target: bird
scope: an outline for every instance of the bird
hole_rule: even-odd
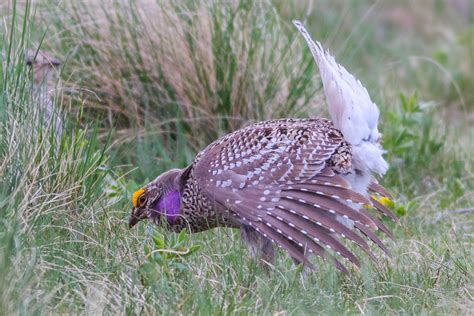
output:
[[[36,105],[35,110],[38,110],[42,118],[42,123],[44,127],[54,127],[57,138],[59,138],[62,130],[62,121],[58,110],[55,106],[52,98],[54,89],[53,80],[53,76],[57,68],[61,65],[61,61],[53,57],[50,53],[39,50],[28,50],[26,53],[26,63],[32,73],[32,85],[31,94],[32,100],[31,104]]]
[[[396,215],[379,201],[378,197],[393,198],[378,182],[377,177],[383,177],[389,166],[383,157],[385,152],[380,143],[381,135],[378,130],[379,108],[371,100],[366,88],[325,50],[319,42],[314,42],[301,22],[292,21],[303,36],[319,68],[331,119],[319,118],[299,118],[276,119],[255,123],[219,138],[197,154],[193,162],[185,168],[166,171],[132,194],[132,209],[128,223],[130,228],[145,219],[176,232],[186,229],[192,233],[204,231],[217,227],[240,228],[241,239],[248,245],[251,255],[269,264],[274,263],[275,245],[282,249],[298,264],[313,269],[312,255],[328,261],[343,273],[350,273],[347,264],[360,268],[360,259],[348,248],[347,243],[353,242],[374,261],[378,260],[373,248],[378,248],[388,255],[390,251],[375,232],[379,230],[393,240],[393,235],[378,214],[398,222]]]

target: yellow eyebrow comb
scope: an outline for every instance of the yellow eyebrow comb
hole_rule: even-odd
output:
[[[132,197],[132,201],[133,207],[137,207],[137,205],[139,197],[146,191],[142,188],[138,190],[133,193]]]

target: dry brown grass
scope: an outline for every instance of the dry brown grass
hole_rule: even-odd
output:
[[[220,129],[235,129],[249,120],[260,120],[283,115],[298,115],[311,101],[317,88],[311,81],[316,75],[307,68],[313,67],[307,52],[295,48],[294,36],[285,36],[285,28],[274,7],[268,1],[252,3],[244,1],[224,2],[210,0],[186,5],[163,1],[143,1],[134,3],[109,1],[101,2],[100,1],[63,2],[60,7],[42,8],[39,12],[42,21],[54,21],[49,26],[47,37],[48,45],[69,48],[70,59],[65,72],[72,73],[70,80],[71,88],[77,87],[96,92],[86,96],[86,106],[117,117],[122,127],[131,126],[143,127],[147,121],[155,126],[179,118],[187,122],[190,130],[198,130],[212,139]],[[83,98],[85,94],[76,94],[75,97]]]

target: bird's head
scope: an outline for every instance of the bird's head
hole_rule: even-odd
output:
[[[61,65],[61,61],[53,57],[49,53],[41,51],[33,50],[28,50],[26,57],[26,64],[33,70],[34,78],[34,83],[39,86],[42,82],[46,82],[50,80],[55,68]]]
[[[181,206],[181,198],[187,178],[188,178],[190,168],[184,169],[172,169],[160,175],[154,180],[142,188],[134,192],[132,198],[133,209],[129,218],[129,226],[130,228],[137,224],[141,219],[150,219],[156,224],[160,224],[163,218],[168,224],[173,225],[180,216]]]

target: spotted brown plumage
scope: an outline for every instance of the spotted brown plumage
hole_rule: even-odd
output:
[[[240,228],[242,239],[248,243],[254,255],[261,251],[264,261],[271,261],[274,257],[272,244],[282,247],[295,261],[313,267],[309,259],[312,254],[328,259],[340,270],[348,272],[340,257],[357,266],[361,264],[354,252],[348,248],[346,240],[354,243],[375,261],[376,257],[368,241],[372,242],[388,254],[388,249],[374,231],[380,230],[390,238],[394,238],[386,226],[365,207],[370,206],[384,215],[396,220],[392,212],[369,194],[387,196],[387,192],[381,187],[372,175],[386,169],[386,163],[381,156],[382,151],[377,130],[371,130],[369,120],[367,132],[378,137],[353,138],[349,141],[332,121],[324,119],[283,119],[262,122],[251,125],[224,136],[214,142],[197,155],[192,164],[184,169],[173,169],[161,175],[134,195],[134,207],[128,224],[133,227],[139,220],[147,218],[158,224],[164,222],[174,231],[188,229],[194,233],[222,226]],[[350,120],[342,119],[342,124],[350,124]],[[352,108],[350,113],[356,113],[360,109]],[[338,83],[339,78],[330,78],[333,82]],[[358,113],[362,122],[364,116]]]

